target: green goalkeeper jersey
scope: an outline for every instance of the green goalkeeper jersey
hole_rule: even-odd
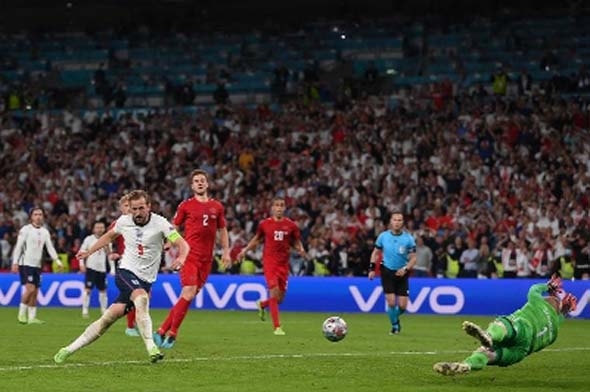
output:
[[[544,299],[543,294],[547,292],[549,287],[544,283],[539,283],[530,287],[527,298],[527,303],[522,307],[507,317],[512,323],[516,330],[518,335],[524,334],[531,339],[529,353],[536,352],[550,345],[556,340],[559,327],[564,320],[564,316],[556,311],[553,306]],[[527,330],[521,331],[517,330],[522,328]]]

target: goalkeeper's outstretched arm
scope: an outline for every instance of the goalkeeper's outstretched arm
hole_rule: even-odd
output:
[[[528,292],[527,298],[528,302],[533,303],[541,301],[545,301],[544,300],[543,294],[547,293],[549,290],[548,284],[544,283],[539,283],[531,286]]]

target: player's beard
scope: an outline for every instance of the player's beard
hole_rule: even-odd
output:
[[[138,216],[133,216],[132,218],[134,222],[137,226],[144,226],[149,220],[149,215],[148,215],[144,217],[140,215],[136,215]]]

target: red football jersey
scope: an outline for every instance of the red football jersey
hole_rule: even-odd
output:
[[[125,245],[123,235],[119,235],[115,238],[114,243],[115,247],[114,251],[120,255],[123,255],[125,249]],[[107,231],[113,228],[116,222],[116,220],[112,222],[111,223],[108,228]]]
[[[226,223],[223,205],[219,201],[211,199],[205,202],[202,202],[193,197],[180,203],[173,219],[173,224],[179,227],[184,225],[183,236],[190,246],[190,255],[200,261],[211,262],[215,243],[217,230],[226,227]]]
[[[263,262],[266,267],[270,265],[288,265],[290,253],[290,249],[293,243],[301,237],[300,231],[296,223],[288,218],[284,218],[280,220],[276,220],[271,217],[261,220],[256,233],[264,239]]]

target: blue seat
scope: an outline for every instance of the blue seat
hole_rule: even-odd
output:
[[[60,77],[62,82],[65,86],[70,87],[85,86],[91,83],[91,80],[93,75],[93,71],[89,70],[64,70],[60,72]]]
[[[164,91],[164,86],[157,84],[155,85],[128,85],[126,89],[127,95],[139,96],[154,95],[161,95]]]
[[[193,87],[194,92],[199,95],[211,94],[217,89],[217,85],[215,84],[194,84]]]
[[[21,80],[25,73],[21,70],[2,70],[4,71],[0,71],[0,75],[4,78],[9,81],[17,81]]]

